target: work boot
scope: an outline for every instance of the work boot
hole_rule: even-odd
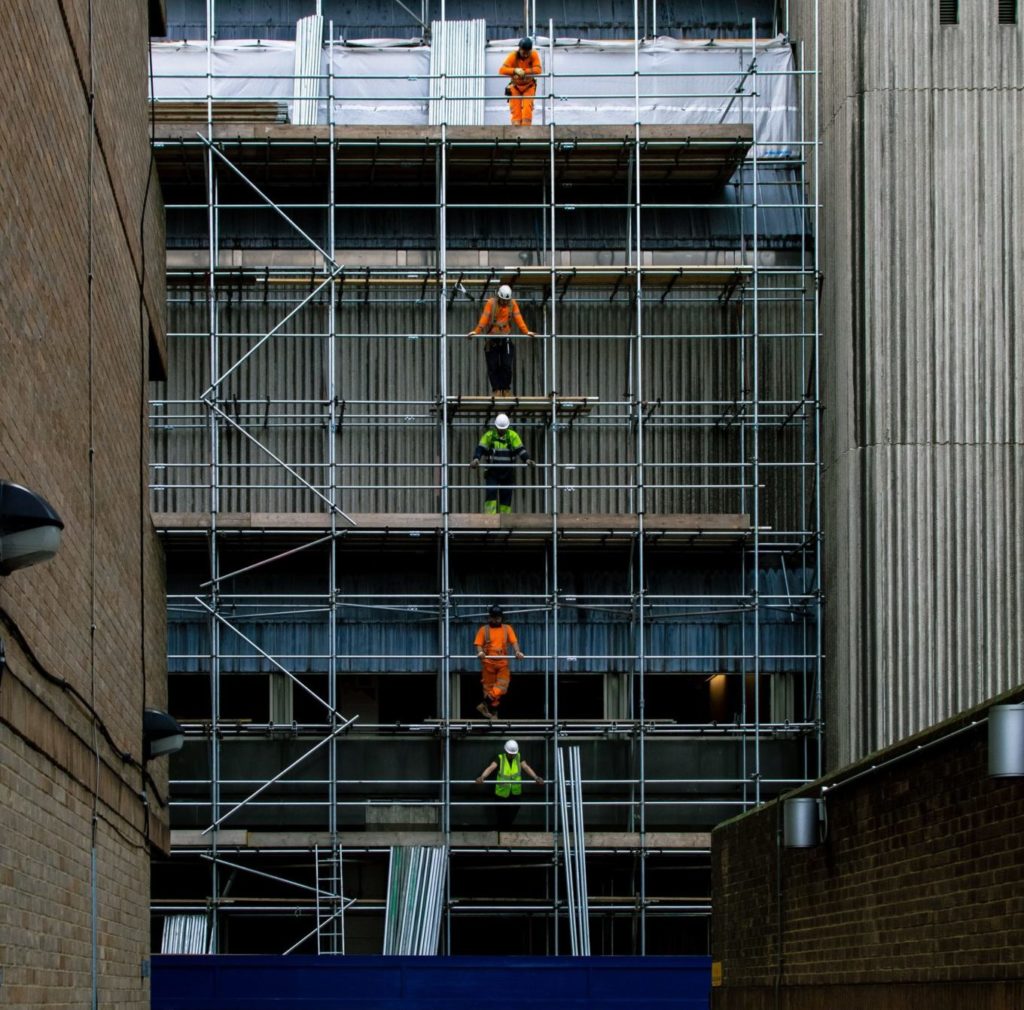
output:
[[[481,702],[476,708],[477,711],[490,721],[494,721],[495,715],[491,711],[485,702]]]

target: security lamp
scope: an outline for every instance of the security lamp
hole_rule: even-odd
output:
[[[819,822],[823,813],[823,801],[817,798],[799,797],[785,800],[783,805],[784,817],[784,845],[788,848],[807,848],[815,846],[820,843]]]
[[[183,731],[174,718],[167,713],[154,709],[145,709],[143,723],[143,754],[146,761],[162,755],[176,753],[182,749],[184,740]]]
[[[42,497],[22,486],[6,481],[0,481],[0,575],[9,575],[14,571],[52,558],[60,547],[61,534],[64,524],[53,508]]]
[[[990,777],[1015,777],[1024,776],[1024,704],[1003,704],[990,707],[988,719],[989,765],[988,769]]]

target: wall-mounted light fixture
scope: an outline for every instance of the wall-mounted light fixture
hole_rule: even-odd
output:
[[[59,548],[64,523],[53,508],[39,495],[20,485],[0,480],[0,575],[10,575],[13,571],[48,560],[54,556]]]
[[[990,777],[1024,776],[1024,704],[1004,704],[994,706],[989,709],[988,722],[988,743],[989,747],[988,770]]]
[[[785,800],[783,804],[784,819],[783,832],[783,841],[786,848],[803,848],[816,846],[820,843],[819,825],[823,812],[823,800],[811,797],[798,797]]]
[[[167,713],[154,709],[145,709],[143,723],[143,757],[147,761],[159,756],[175,753],[182,749],[184,740],[183,730],[173,717]]]

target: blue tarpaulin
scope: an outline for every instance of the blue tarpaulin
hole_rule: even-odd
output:
[[[544,1007],[560,1010],[623,1010],[632,1007],[708,1010],[710,986],[710,957],[458,957],[163,955],[153,957],[151,1010],[370,1010],[539,1010]]]

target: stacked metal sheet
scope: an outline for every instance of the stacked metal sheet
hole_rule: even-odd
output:
[[[165,916],[161,945],[161,953],[170,954],[207,954],[207,918],[205,914],[173,914]]]
[[[560,805],[563,851],[566,875],[566,896],[572,955],[577,956],[590,956],[589,918],[582,796],[582,781],[579,747],[558,748],[557,773],[558,800]],[[566,758],[568,762],[568,776],[566,772]]]
[[[291,119],[292,123],[300,125],[315,125],[317,121],[320,90],[321,61],[324,18],[320,15],[312,15],[298,21],[296,25],[296,35],[294,73],[295,77]]]
[[[481,19],[461,21],[435,21],[431,23],[430,82],[429,123],[433,125],[482,125],[484,121],[484,58],[486,46],[486,22]]]
[[[386,908],[383,955],[436,955],[438,950],[441,914],[445,899],[445,879],[447,864],[447,847],[395,846],[391,850]]]

